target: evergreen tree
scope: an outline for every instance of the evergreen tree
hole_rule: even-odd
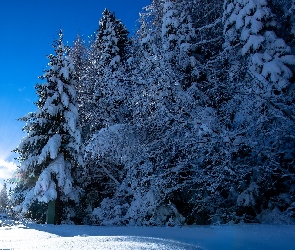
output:
[[[292,42],[290,38],[284,42],[272,34],[286,38],[287,34],[274,29],[274,21],[284,22],[286,17],[271,13],[282,3],[288,13],[292,8],[289,1],[273,0],[267,8],[265,1],[226,1],[224,5],[224,16],[222,20],[222,1],[190,1],[154,0],[140,16],[140,27],[133,41],[131,67],[129,82],[132,96],[128,104],[133,116],[128,123],[120,124],[115,119],[94,135],[86,150],[92,166],[97,163],[101,194],[91,205],[97,207],[92,214],[95,222],[106,225],[149,225],[202,224],[265,220],[264,214],[270,214],[278,207],[289,220],[294,214],[293,192],[294,186],[293,175],[294,141],[290,135],[294,126],[292,109],[293,97],[292,91],[293,69]],[[274,56],[267,61],[274,63],[272,69],[281,68],[268,73],[269,66],[257,65],[256,57],[262,54]],[[280,78],[289,85],[275,90],[275,77]],[[263,87],[261,75],[269,82],[268,89]],[[247,28],[253,36],[253,40],[244,37]],[[111,100],[116,94],[111,93],[107,100]],[[236,28],[236,21],[244,27]],[[259,40],[262,36],[264,40],[259,46]],[[114,85],[113,89],[121,89]],[[95,184],[95,177],[91,182]]]
[[[3,210],[5,211],[6,210],[9,203],[9,201],[7,191],[6,183],[4,183],[3,187],[0,192],[0,213],[2,209]]]
[[[250,55],[250,62],[249,68],[251,73],[260,83],[260,93],[269,97],[271,95],[282,91],[282,89],[287,89],[290,84],[289,79],[291,79],[293,75],[289,65],[295,65],[295,59],[294,55],[291,55],[291,49],[287,45],[283,39],[277,37],[274,25],[274,16],[268,6],[267,1],[234,1],[226,5],[226,12],[228,16],[225,22],[226,45],[240,42],[243,46],[241,51],[242,55]]]
[[[89,57],[91,62],[89,72],[92,73],[94,85],[92,118],[90,138],[86,145],[85,164],[90,167],[86,171],[84,184],[87,192],[86,197],[88,204],[92,206],[99,203],[103,197],[114,192],[115,187],[120,179],[120,172],[122,167],[119,161],[114,157],[97,158],[96,152],[102,150],[105,146],[99,145],[96,149],[92,147],[99,135],[106,135],[109,140],[108,134],[121,124],[128,123],[128,118],[131,116],[127,104],[130,94],[128,90],[129,87],[126,80],[127,61],[130,56],[129,51],[130,41],[127,30],[120,20],[116,19],[115,15],[105,8],[99,23],[99,28],[95,40],[91,46],[91,56]],[[106,145],[112,142],[106,141]]]
[[[49,69],[45,71],[44,75],[40,78],[47,81],[42,84],[37,84],[36,88],[39,99],[36,104],[38,109],[34,112],[30,113],[21,120],[26,122],[26,126],[22,129],[28,134],[14,151],[20,155],[19,158],[20,165],[18,171],[23,176],[23,180],[17,184],[14,196],[23,197],[18,207],[20,212],[25,213],[29,212],[34,202],[47,203],[52,200],[56,201],[56,210],[55,223],[60,224],[62,220],[70,219],[71,215],[68,211],[70,200],[78,203],[78,193],[79,189],[76,185],[74,177],[77,170],[82,163],[80,155],[80,143],[81,138],[76,101],[75,80],[75,73],[72,59],[67,55],[68,49],[64,46],[62,32],[60,32],[59,39],[54,42],[55,55],[49,55]]]
[[[170,29],[174,19],[179,18],[181,4],[174,5],[170,0],[164,7],[162,2],[155,1],[147,8],[148,12],[141,15],[141,27],[137,35],[134,50],[134,57],[132,61],[132,75],[131,80],[134,86],[131,98],[132,102],[133,118],[127,132],[131,138],[125,140],[126,145],[120,143],[116,146],[111,146],[118,156],[124,151],[122,177],[114,190],[113,194],[104,199],[94,213],[97,217],[97,223],[107,224],[154,225],[171,225],[182,224],[185,220],[183,215],[188,217],[196,202],[191,199],[189,191],[197,186],[193,183],[200,177],[196,167],[200,163],[197,159],[193,161],[191,157],[195,155],[203,154],[215,144],[213,142],[204,147],[206,141],[202,141],[203,136],[210,140],[212,136],[215,120],[214,110],[200,107],[202,101],[196,102],[193,96],[198,91],[194,87],[183,89],[182,84],[185,73],[177,59],[179,55],[180,46],[189,40],[188,36],[184,37],[187,30],[175,26],[171,37],[171,41],[176,43],[175,48],[164,39],[170,36]],[[92,142],[92,148],[100,148],[95,154],[99,158],[106,148],[101,146],[114,141],[107,139],[102,130]],[[120,140],[127,133],[120,129],[121,135]],[[194,224],[195,220],[190,218],[188,222]],[[184,21],[190,17],[182,15]],[[163,16],[155,16],[155,13],[161,13]],[[183,204],[191,204],[184,209]],[[133,149],[126,150],[131,144]],[[181,39],[172,40],[181,35]],[[201,122],[194,126],[196,121]],[[202,146],[196,143],[200,141]],[[172,17],[170,12],[173,8]]]
[[[179,28],[179,14],[177,10],[177,7],[176,2],[170,0],[166,0],[163,5],[163,11],[162,32],[163,54],[167,58],[170,63],[175,64],[175,58],[177,51],[174,50],[177,49],[178,41],[179,40],[177,32]]]
[[[69,199],[76,199],[80,183],[85,191],[78,202],[89,216],[85,216],[84,210],[78,215],[83,222],[105,225],[166,225],[256,222],[274,221],[292,223],[295,215],[294,194],[295,186],[294,179],[295,139],[294,132],[294,46],[294,0],[153,0],[140,15],[140,27],[131,43],[125,26],[107,9],[103,12],[98,31],[88,49],[79,36],[70,51],[71,58],[64,53],[68,50],[62,45],[62,37],[56,44],[56,56],[50,56],[50,68],[43,77],[47,82],[36,87],[40,98],[37,104],[38,110],[22,119],[28,123],[24,129],[28,134],[16,150],[20,155],[19,173],[23,177],[13,193],[13,204],[20,204],[24,211],[29,208],[30,217],[42,215],[43,203],[58,198],[62,211],[74,217]],[[84,151],[85,169],[79,168],[80,135],[78,117],[77,112],[83,124],[82,140],[85,144]],[[78,94],[75,102],[74,91],[75,87]]]
[[[128,32],[127,30],[120,20],[116,19],[115,14],[106,9],[105,8],[99,23],[99,28],[95,40],[91,46],[90,57],[89,56],[91,62],[89,71],[93,86],[93,101],[96,105],[93,107],[92,122],[92,133],[99,130],[104,127],[117,123],[122,123],[124,120],[124,116],[127,111],[125,110],[124,99],[126,102],[126,95],[129,91],[126,91],[126,84],[124,81],[124,76],[126,68],[126,63],[129,56],[128,49],[132,41],[128,38]],[[117,91],[112,91],[117,88]]]
[[[69,54],[73,60],[73,64],[75,68],[75,74],[77,83],[76,86],[78,111],[80,120],[84,122],[81,125],[82,132],[81,137],[84,144],[90,138],[91,134],[91,128],[93,121],[93,111],[95,104],[93,99],[94,87],[94,81],[95,76],[91,70],[91,57],[89,54],[90,48],[86,47],[85,42],[82,37],[78,35],[71,48]]]
[[[224,30],[225,42],[224,46],[229,64],[228,82],[231,87],[233,95],[222,108],[230,119],[227,136],[231,145],[228,151],[230,163],[238,177],[234,191],[239,194],[236,201],[237,216],[245,216],[250,220],[263,220],[264,210],[274,211],[278,207],[282,213],[289,213],[292,200],[279,198],[282,192],[291,192],[287,186],[295,186],[292,177],[294,170],[288,167],[294,154],[294,141],[291,136],[294,125],[293,112],[293,79],[295,58],[285,40],[277,37],[278,33],[274,24],[276,23],[278,12],[273,13],[270,5],[274,10],[275,1],[240,1],[226,1],[224,7]],[[274,184],[274,180],[278,173],[284,173],[285,178],[278,177]],[[278,205],[277,200],[280,200],[282,205]]]

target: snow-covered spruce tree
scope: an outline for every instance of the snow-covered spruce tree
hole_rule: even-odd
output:
[[[120,20],[116,19],[115,14],[106,9],[105,8],[99,23],[99,28],[94,43],[90,46],[92,47],[90,60],[91,60],[91,71],[93,75],[94,93],[93,97],[95,104],[93,115],[93,120],[92,124],[93,128],[93,132],[97,131],[106,126],[109,126],[116,123],[122,123],[124,120],[124,113],[126,116],[126,111],[123,104],[126,99],[126,93],[124,78],[125,68],[125,64],[129,56],[128,53],[128,48],[130,45],[130,40],[128,37],[129,32]]]
[[[216,146],[216,132],[218,125],[215,110],[205,105],[206,99],[197,88],[195,83],[188,85],[190,87],[182,88],[182,83],[185,73],[178,60],[170,60],[163,50],[164,37],[162,37],[163,17],[166,18],[162,2],[154,0],[151,5],[146,8],[147,12],[141,14],[141,26],[134,43],[134,57],[132,61],[133,70],[131,80],[134,85],[132,96],[132,104],[133,116],[130,124],[101,130],[89,145],[100,150],[93,151],[95,157],[102,158],[118,156],[123,166],[120,179],[116,178],[112,182],[115,186],[113,194],[103,200],[94,211],[93,215],[97,222],[106,225],[114,224],[119,225],[174,225],[186,223],[210,223],[210,207],[215,197],[208,199],[208,190],[212,193],[216,193],[222,179],[217,176],[206,174],[218,161],[218,150],[214,151]],[[186,39],[182,37],[181,42],[177,39],[176,50],[172,52],[175,59],[178,55],[179,47]],[[128,131],[129,135],[127,140],[122,142],[123,135],[122,131]],[[183,30],[176,29],[177,34],[186,34]],[[179,9],[180,4],[175,7],[179,14]],[[110,155],[106,154],[106,145],[109,151]],[[121,142],[117,145],[114,145],[114,141]],[[207,160],[208,164],[201,164]],[[206,202],[206,209],[202,209]],[[186,31],[188,36],[191,31]]]
[[[176,71],[180,71],[182,76],[186,76],[183,79],[181,84],[184,89],[188,88],[195,78],[199,76],[197,67],[198,63],[195,57],[196,45],[195,47],[196,39],[195,30],[193,26],[193,21],[191,16],[192,12],[191,10],[193,5],[191,1],[172,1],[168,0],[163,2],[163,13],[161,31],[161,38],[162,46],[160,53],[162,56],[163,60],[167,62],[167,65],[170,65],[171,70]]]
[[[165,176],[162,180],[158,180],[159,186],[157,191],[161,193],[159,197],[171,206],[175,206],[176,210],[184,216],[186,223],[192,223],[205,224],[210,223],[210,216],[217,207],[219,189],[225,176],[224,172],[218,170],[221,164],[220,153],[220,140],[218,134],[220,130],[215,109],[210,100],[206,91],[214,84],[218,83],[217,78],[213,83],[210,78],[200,85],[198,71],[209,71],[206,62],[212,58],[202,58],[198,63],[195,43],[200,42],[208,45],[214,41],[197,41],[196,30],[193,24],[196,20],[190,20],[189,6],[193,6],[192,2],[174,1],[172,5],[169,0],[163,10],[162,34],[174,30],[166,28],[177,27],[173,36],[177,40],[174,52],[176,63],[170,60],[159,61],[160,75],[155,82],[159,88],[157,92],[160,98],[152,103],[157,103],[157,108],[152,113],[156,117],[150,125],[155,123],[160,137],[153,136],[157,139],[151,143],[150,156],[154,161],[160,177],[164,171]],[[211,51],[211,56],[218,54],[218,51]],[[165,54],[160,54],[159,58],[165,58]],[[172,222],[174,216],[172,211],[170,215]],[[213,26],[203,28],[208,31]],[[216,92],[214,96],[215,99],[220,93]],[[156,97],[151,90],[150,96]],[[181,61],[181,56],[187,59]],[[186,47],[188,51],[181,51]],[[212,71],[217,70],[211,66]],[[203,10],[209,6],[203,6]],[[174,22],[179,25],[174,26]]]
[[[276,21],[279,20],[276,5],[278,1],[235,1],[225,1],[224,10],[224,30],[225,40],[224,49],[229,52],[234,51],[228,58],[231,66],[229,70],[229,78],[239,86],[233,98],[228,104],[228,112],[232,118],[228,135],[231,146],[229,152],[231,152],[231,164],[237,177],[236,182],[233,186],[237,195],[236,208],[237,215],[246,217],[246,219],[263,221],[272,219],[290,222],[294,208],[294,190],[294,138],[294,72],[295,56],[291,49],[286,43],[284,39],[278,37],[277,34],[285,35],[278,31],[276,27]]]
[[[115,14],[106,9],[105,8],[99,23],[99,28],[94,42],[92,45],[92,57],[90,57],[92,70],[94,74],[93,80],[94,88],[93,98],[95,105],[93,108],[93,114],[92,133],[100,130],[101,128],[110,126],[119,123],[124,123],[128,114],[125,103],[128,100],[127,97],[128,92],[126,82],[124,81],[124,77],[126,69],[126,62],[128,58],[128,48],[130,45],[130,41],[127,30],[120,20],[116,19]]]
[[[176,2],[171,0],[165,0],[163,6],[163,10],[162,31],[162,37],[163,55],[164,55],[166,60],[167,60],[171,63],[175,64],[176,58],[175,58],[177,51],[175,51],[177,47],[178,40],[177,31],[179,27],[179,14]]]
[[[77,89],[83,88],[81,87],[83,86],[79,86],[79,82],[83,79],[84,73],[86,69],[87,65],[87,49],[85,45],[85,41],[82,39],[84,38],[79,35],[78,34],[76,38],[73,43],[73,44],[70,48],[69,54],[72,59],[75,70],[76,79],[77,83]]]
[[[111,71],[115,71],[117,67],[118,63],[126,61],[128,57],[127,47],[130,43],[130,39],[128,37],[129,32],[127,30],[120,20],[116,19],[115,14],[111,12],[107,9],[105,9],[102,14],[102,18],[100,19],[98,32],[96,36],[96,41],[95,39],[94,46],[100,51],[97,63],[103,68],[98,68],[102,73],[104,67],[109,66]]]
[[[183,10],[180,12],[178,32],[177,31],[178,37],[179,54],[178,57],[178,68],[184,73],[185,77],[183,80],[182,87],[185,89],[191,87],[192,83],[197,81],[200,77],[200,64],[199,59],[197,59],[196,51],[196,47],[195,45],[197,42],[195,26],[193,23],[192,13],[193,6],[192,2],[186,1],[181,1],[178,8]]]
[[[264,96],[269,97],[274,94],[277,95],[285,89],[289,89],[290,81],[293,75],[292,68],[289,67],[295,64],[295,57],[291,54],[291,50],[284,40],[276,36],[276,32],[274,15],[271,11],[266,0],[260,1],[237,1],[239,0],[229,3],[225,3],[225,30],[226,42],[225,46],[231,45],[234,43],[241,43],[242,47],[241,54],[245,56],[249,55],[250,63],[249,61],[250,72],[260,83],[257,90]]]
[[[147,148],[143,145],[147,142],[140,137],[146,133],[142,133],[142,129],[141,124],[136,125],[137,121],[144,121],[142,120],[151,113],[140,113],[136,121],[129,120],[130,125],[118,125],[107,128],[100,131],[89,145],[97,149],[92,155],[99,158],[100,163],[105,159],[117,158],[123,167],[119,174],[114,175],[114,168],[107,167],[107,170],[112,177],[108,177],[109,181],[109,185],[113,185],[115,188],[110,189],[111,193],[100,202],[99,206],[94,212],[94,218],[96,218],[96,223],[124,225],[124,224],[139,225],[163,224],[165,220],[165,216],[159,215],[161,220],[156,220],[157,215],[152,217],[146,213],[151,213],[156,212],[157,208],[161,202],[159,195],[156,202],[151,201],[151,208],[147,209],[149,202],[148,195],[152,199],[152,192],[148,192],[152,187],[153,183],[148,184],[146,188],[143,187],[149,182],[148,180],[141,185],[144,176],[150,179],[150,176],[146,176],[147,173],[151,174],[150,170],[144,169],[149,165],[145,155]],[[160,74],[159,69],[155,73],[145,65],[144,58],[133,58],[132,62],[134,79],[130,81],[135,84],[143,82],[148,87],[147,78],[151,84]],[[145,92],[140,92],[145,88],[139,88],[136,84],[137,91],[130,100],[133,104],[140,100],[137,106],[131,108],[136,110],[133,115],[138,111],[142,111],[140,109],[142,102],[142,93],[145,100]],[[146,49],[148,56],[153,53],[155,56],[155,51],[150,50],[147,45]],[[109,152],[112,155],[105,154],[105,147],[110,148]],[[144,159],[141,173],[139,170],[140,163]],[[139,72],[143,70],[142,74],[134,75]],[[140,62],[140,65],[136,65],[135,61]],[[147,74],[142,81],[139,79]],[[151,46],[158,50],[152,43]],[[147,123],[153,119],[152,118],[145,122]],[[156,33],[160,37],[162,33]],[[158,88],[154,85],[154,91]],[[147,77],[150,72],[150,78]],[[150,38],[150,34],[146,33]],[[158,181],[155,178],[155,183]],[[126,137],[124,141],[121,140]],[[102,154],[103,158],[100,157]]]
[[[162,50],[162,38],[161,40],[162,32],[162,28],[163,6],[163,0],[153,0],[150,5],[143,8],[143,12],[139,13],[140,17],[139,20],[140,26],[137,32],[135,41],[138,41],[143,50],[142,51],[139,47],[132,53],[137,52],[135,57],[139,57],[139,58],[143,56],[147,59],[154,56],[158,56],[160,51]],[[138,50],[144,54],[139,55]]]
[[[179,73],[183,78],[180,83],[184,89],[189,87],[191,82],[192,82],[199,77],[198,62],[196,58],[196,34],[192,17],[193,1],[169,1],[162,1],[161,4],[154,1],[147,10],[146,12],[141,14],[141,26],[138,34],[141,38],[141,42],[143,46],[145,55],[148,58],[154,55],[158,56],[158,60],[165,61],[170,68],[166,70],[179,71]],[[161,16],[154,17],[156,12]]]
[[[5,182],[3,186],[3,187],[0,192],[0,212],[6,212],[6,211],[8,207],[7,207],[9,203],[9,201],[7,191],[7,186]]]
[[[106,144],[112,144],[112,136],[107,134],[121,127],[119,124],[129,123],[130,114],[128,105],[130,93],[128,83],[125,79],[129,54],[130,39],[128,37],[128,32],[120,20],[116,19],[115,15],[105,8],[99,23],[99,28],[94,42],[92,45],[92,56],[90,57],[92,70],[94,74],[94,85],[92,119],[92,127],[91,136],[86,147],[87,151],[85,155],[85,163],[88,167],[85,176],[86,202],[91,207],[97,206],[104,197],[111,196],[120,179],[120,173],[122,166],[115,155],[102,158],[97,158],[97,152],[103,151],[103,145],[93,148],[92,145],[95,144],[96,140],[100,140],[100,135],[107,136]],[[119,131],[124,132],[124,130]]]
[[[37,203],[44,204],[55,200],[55,223],[59,224],[63,221],[69,220],[75,216],[71,208],[70,203],[75,204],[79,202],[79,188],[76,184],[75,175],[82,163],[80,155],[80,142],[81,138],[77,107],[76,103],[75,78],[74,66],[71,57],[67,56],[68,49],[63,43],[63,36],[61,31],[58,38],[54,43],[55,55],[49,55],[49,67],[40,78],[47,81],[36,85],[37,94],[39,99],[36,103],[38,109],[34,112],[30,113],[20,120],[25,121],[27,125],[22,129],[28,134],[14,151],[20,155],[19,158],[20,165],[18,171],[23,177],[21,181],[16,185],[14,197],[23,198],[15,209],[25,215],[29,215],[32,208]]]
[[[77,103],[78,107],[79,119],[84,122],[81,125],[82,135],[81,133],[82,142],[84,143],[90,138],[91,134],[91,128],[93,120],[93,111],[95,104],[93,99],[94,87],[94,83],[96,75],[92,72],[90,50],[85,44],[85,42],[82,37],[78,35],[76,39],[70,49],[69,55],[71,56],[75,70],[76,80]]]

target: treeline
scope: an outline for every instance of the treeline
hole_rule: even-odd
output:
[[[104,10],[97,33],[88,46],[79,35],[70,48],[64,46],[62,32],[55,42],[55,54],[49,56],[49,68],[42,77],[45,82],[36,86],[38,98],[37,110],[21,119],[26,122],[24,130],[27,134],[15,151],[19,154],[19,173],[22,177],[15,188],[11,200],[14,211],[43,222],[47,203],[55,199],[56,223],[73,223],[107,225],[161,225],[210,224],[248,222],[294,223],[295,213],[295,113],[294,77],[295,65],[295,6],[293,0],[185,0],[154,0],[140,15],[138,32],[130,38],[126,27],[108,10]]]

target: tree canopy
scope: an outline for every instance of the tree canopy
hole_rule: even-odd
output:
[[[113,13],[105,8],[99,23],[99,29],[88,46],[79,35],[70,49],[63,45],[61,33],[54,46],[56,55],[49,55],[49,68],[42,77],[45,83],[37,84],[38,110],[20,119],[26,122],[24,129],[27,135],[17,148],[20,163],[19,171],[25,178],[17,187],[14,194],[16,207],[28,212],[33,200],[46,203],[53,199],[61,199],[62,215],[58,221],[105,225],[159,225],[212,224],[250,222],[295,223],[295,134],[295,97],[294,93],[295,43],[294,1],[290,0],[213,0],[153,0],[140,14],[138,32],[130,38],[124,25]]]

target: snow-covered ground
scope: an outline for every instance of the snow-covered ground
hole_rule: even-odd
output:
[[[184,249],[202,249],[206,250],[221,249],[235,249],[244,250],[249,249],[270,250],[274,249],[285,250],[295,250],[295,226],[285,225],[241,225],[178,227],[109,227],[87,226],[63,225],[58,226],[50,225],[24,224],[10,226],[0,225],[0,249],[125,249],[159,249],[163,250]]]

